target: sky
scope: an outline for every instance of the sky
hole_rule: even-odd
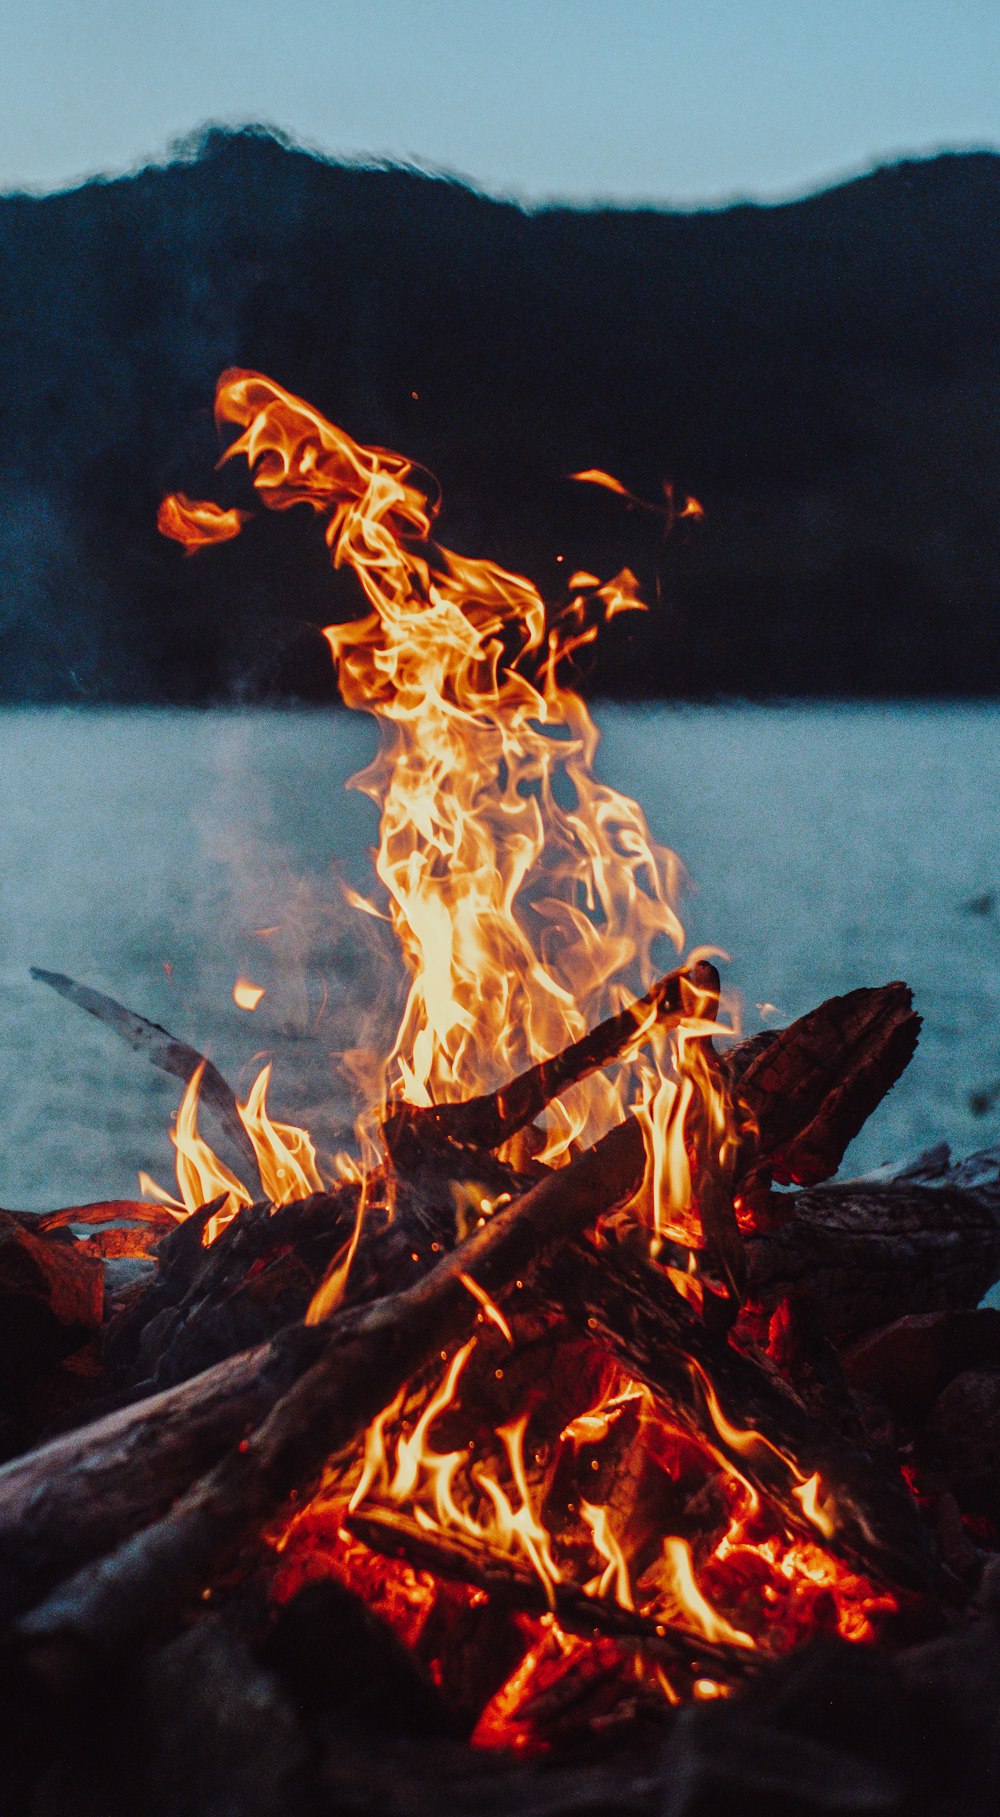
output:
[[[310,147],[335,155],[399,159],[465,176],[486,190],[528,201],[608,199],[686,204],[795,195],[902,154],[1000,144],[1000,0],[285,0],[4,0],[0,10],[0,190],[61,188],[95,173],[115,173],[166,155],[171,145],[207,121],[271,123]]]

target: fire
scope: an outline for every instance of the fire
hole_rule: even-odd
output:
[[[409,985],[397,1032],[383,1053],[352,1057],[355,1072],[378,1082],[358,1121],[359,1156],[338,1155],[333,1175],[360,1183],[354,1232],[313,1299],[309,1321],[325,1318],[342,1302],[365,1219],[370,1179],[386,1176],[379,1131],[394,1108],[459,1104],[556,1055],[653,985],[666,947],[683,950],[680,861],[655,841],[639,806],[594,776],[598,730],[567,676],[571,660],[616,613],[643,609],[635,577],[573,572],[565,599],[548,609],[531,581],[433,541],[438,502],[435,484],[400,454],[363,446],[268,378],[232,370],[218,384],[217,419],[240,430],[223,458],[245,457],[260,501],[274,511],[305,504],[321,519],[333,566],[352,571],[364,601],[363,615],[325,630],[345,704],[375,715],[381,735],[379,754],[350,784],[370,797],[380,814],[373,897],[345,891],[347,909],[391,922]],[[822,1547],[837,1535],[837,1511],[821,1480],[728,1419],[705,1372],[690,1364],[704,1415],[702,1432],[591,1345],[575,1357],[580,1379],[562,1380],[556,1351],[533,1379],[522,1360],[519,1317],[462,1274],[478,1309],[476,1335],[447,1357],[439,1379],[408,1383],[372,1422],[358,1455],[333,1461],[315,1498],[271,1537],[279,1556],[276,1595],[319,1567],[358,1587],[415,1646],[442,1591],[436,1572],[389,1560],[374,1569],[365,1533],[405,1535],[407,1546],[446,1558],[472,1598],[505,1572],[531,1584],[539,1614],[522,1617],[523,1659],[478,1719],[477,1740],[515,1739],[538,1690],[588,1656],[662,1698],[724,1696],[730,1685],[712,1658],[776,1651],[818,1627],[865,1639],[892,1602]],[[655,1256],[672,1246],[664,1277],[698,1309],[721,1286],[697,1261],[708,1252],[732,1288],[736,1127],[711,1040],[735,1032],[720,1015],[717,983],[694,984],[694,953],[680,985],[682,1009],[668,1029],[651,1009],[621,1061],[554,1098],[529,1147],[499,1152],[553,1168],[633,1112],[645,1132],[646,1179],[629,1213]],[[268,1199],[283,1205],[324,1187],[309,1134],[267,1116],[268,1065],[239,1109]],[[216,1158],[197,1130],[198,1074],[183,1097],[174,1136],[180,1197],[188,1211],[226,1193],[207,1240],[252,1200],[248,1188]],[[175,496],[161,507],[161,528],[190,548],[238,535],[245,515]],[[683,1635],[692,1662],[688,1678],[627,1642],[573,1632],[597,1602],[615,1606],[624,1634]],[[456,1230],[490,1217],[509,1194],[456,1180]],[[698,501],[648,506],[602,470],[573,475],[665,517],[700,516]],[[264,990],[240,978],[233,999],[253,1011]],[[507,1366],[518,1383],[505,1403]]]
[[[236,509],[225,510],[209,502],[194,502],[182,493],[167,496],[162,502],[156,523],[160,533],[182,544],[186,554],[192,554],[205,547],[234,538],[239,535],[248,514]]]
[[[592,775],[598,735],[581,697],[563,681],[564,665],[604,618],[642,606],[634,578],[626,572],[603,586],[592,575],[576,574],[577,590],[550,614],[532,583],[487,561],[473,561],[430,541],[437,505],[432,483],[401,456],[360,446],[307,405],[258,374],[224,374],[217,396],[217,418],[242,430],[224,458],[246,457],[263,504],[279,511],[304,502],[322,517],[333,564],[354,571],[367,607],[366,616],[325,630],[346,704],[374,713],[383,733],[381,754],[352,784],[374,799],[381,813],[376,868],[411,979],[397,1038],[384,1062],[379,1118],[394,1100],[444,1104],[473,1094],[556,1052],[653,981],[657,948],[684,944],[675,905],[683,874],[677,858],[654,842],[640,808]],[[617,1079],[600,1078],[551,1108],[546,1161],[556,1162],[574,1140],[589,1140],[621,1116],[635,1083],[621,1068]]]

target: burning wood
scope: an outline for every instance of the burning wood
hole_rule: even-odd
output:
[[[633,577],[574,576],[569,600],[548,614],[531,583],[433,544],[431,490],[404,458],[362,447],[266,379],[233,372],[219,384],[219,421],[236,422],[261,502],[278,510],[304,502],[323,518],[333,562],[355,570],[368,615],[327,630],[345,701],[378,717],[384,748],[357,783],[379,803],[378,902],[348,894],[350,910],[390,919],[409,971],[400,1029],[368,1068],[380,1085],[359,1116],[356,1149],[327,1163],[304,1130],[268,1116],[266,1066],[243,1104],[206,1057],[112,1000],[57,974],[36,974],[186,1084],[176,1126],[178,1197],[9,1218],[8,1246],[35,1268],[31,1290],[51,1337],[22,1391],[22,1422],[0,1475],[0,1552],[6,1671],[21,1700],[84,1694],[94,1672],[156,1673],[171,1647],[218,1648],[249,1679],[267,1661],[292,1684],[319,1645],[308,1610],[329,1611],[430,1724],[488,1746],[535,1751],[668,1719],[674,1704],[754,1697],[803,1642],[822,1636],[907,1659],[914,1640],[957,1620],[992,1503],[982,1488],[982,1459],[949,1433],[941,1399],[954,1384],[937,1343],[924,1403],[888,1388],[899,1347],[920,1342],[901,1316],[972,1308],[1000,1270],[998,1158],[950,1169],[938,1158],[890,1178],[829,1184],[849,1142],[912,1057],[920,1025],[902,983],[835,997],[783,1031],[716,1052],[737,1031],[720,1008],[720,975],[704,951],[657,977],[663,939],[682,949],[676,859],[654,843],[639,808],[593,778],[596,731],[564,668],[602,619],[639,606]],[[188,547],[239,535],[247,514],[179,500],[162,521]],[[143,1278],[101,1292],[102,1257],[143,1258]],[[233,1166],[219,1159],[197,1128],[199,1103],[229,1140]],[[974,1372],[993,1351],[965,1328],[950,1350]],[[952,1399],[966,1411],[987,1393],[968,1382]]]

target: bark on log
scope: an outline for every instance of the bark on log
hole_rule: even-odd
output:
[[[491,1151],[533,1120],[556,1098],[590,1074],[638,1046],[655,1027],[672,1026],[693,1015],[714,1018],[718,1006],[719,975],[715,967],[702,961],[689,970],[681,968],[666,975],[641,998],[553,1057],[538,1063],[493,1093],[462,1102],[428,1107],[403,1105],[386,1120],[383,1131],[386,1146],[396,1165],[410,1167],[432,1152],[454,1146]]]
[[[547,1178],[499,1212],[411,1288],[362,1310],[336,1315],[315,1330],[326,1338],[320,1357],[279,1402],[262,1424],[160,1519],[71,1580],[16,1625],[17,1641],[37,1670],[67,1683],[80,1681],[94,1655],[118,1656],[177,1613],[237,1549],[247,1532],[257,1532],[292,1492],[308,1495],[330,1453],[358,1435],[432,1355],[469,1335],[481,1308],[461,1278],[467,1274],[490,1294],[527,1272],[558,1243],[586,1228],[611,1207],[628,1201],[643,1176],[644,1152],[641,1130],[630,1118],[566,1169]]]
[[[0,1467],[0,1624],[28,1608],[69,1574],[163,1514],[192,1482],[249,1432],[318,1355],[326,1339],[321,1329],[300,1327],[280,1335],[269,1345],[231,1358],[173,1390],[147,1398],[61,1436]]]
[[[921,1020],[912,1010],[912,992],[901,982],[874,989],[861,989],[830,999],[766,1041],[756,1038],[749,1058],[737,1048],[726,1065],[757,1130],[748,1140],[744,1169],[765,1164],[778,1182],[815,1185],[835,1173],[846,1147],[908,1064],[917,1043]]]
[[[841,1342],[906,1315],[975,1306],[1000,1275],[1000,1147],[952,1165],[940,1149],[895,1175],[890,1171],[782,1197],[782,1226],[747,1239],[749,1293],[768,1310],[782,1299],[808,1297],[824,1332]]]

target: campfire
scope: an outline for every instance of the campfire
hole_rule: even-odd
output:
[[[338,915],[397,942],[404,980],[400,1018],[380,1046],[344,1039],[339,1058],[359,1098],[354,1144],[326,1156],[305,1129],[271,1118],[265,1065],[243,1103],[207,1058],[103,994],[55,973],[36,974],[185,1084],[174,1130],[176,1190],[146,1184],[143,1200],[3,1215],[13,1324],[32,1333],[31,1355],[12,1353],[8,1462],[0,1474],[0,1545],[9,1678],[24,1708],[86,1706],[95,1682],[166,1683],[179,1646],[216,1684],[260,1673],[300,1710],[293,1779],[308,1752],[337,1809],[400,1809],[372,1738],[408,1735],[439,1773],[445,1744],[457,1808],[485,1808],[481,1760],[494,1749],[511,1810],[517,1808],[512,1759],[564,1770],[624,1747],[643,1760],[692,1723],[777,1725],[773,1692],[824,1642],[840,1673],[880,1669],[916,1685],[934,1648],[987,1619],[970,1598],[995,1543],[1000,1497],[955,1384],[1000,1363],[999,1315],[974,1310],[1000,1270],[1000,1189],[995,1156],[953,1166],[942,1153],[862,1181],[831,1183],[849,1143],[912,1058],[920,1024],[904,983],[854,989],[782,1029],[743,1039],[711,949],[684,950],[680,861],[654,841],[640,807],[596,778],[597,731],[573,680],[575,662],[613,616],[644,610],[634,575],[570,574],[563,598],[546,604],[530,581],[437,543],[435,482],[398,454],[362,446],[262,375],[231,371],[219,382],[217,419],[240,430],[224,459],[245,458],[260,505],[316,513],[334,565],[354,575],[363,611],[325,631],[345,705],[376,717],[380,753],[354,781],[379,811],[372,889],[344,888]],[[176,494],[162,502],[159,528],[191,553],[241,535],[252,513]],[[783,1737],[769,1810],[814,1793],[826,1770]],[[905,1769],[877,1762],[897,1802],[802,1804],[801,1809],[911,1809]],[[727,1790],[702,1763],[720,1797],[759,1791],[753,1743]],[[621,1808],[652,1809],[672,1773],[659,1767],[653,1790],[621,1792]],[[331,1755],[331,1720],[357,1782],[357,1803]],[[263,989],[241,978],[235,1001],[253,1012]],[[561,1809],[592,1808],[566,1779]],[[576,481],[623,490],[610,475],[589,470]],[[701,511],[667,496],[665,520]]]

